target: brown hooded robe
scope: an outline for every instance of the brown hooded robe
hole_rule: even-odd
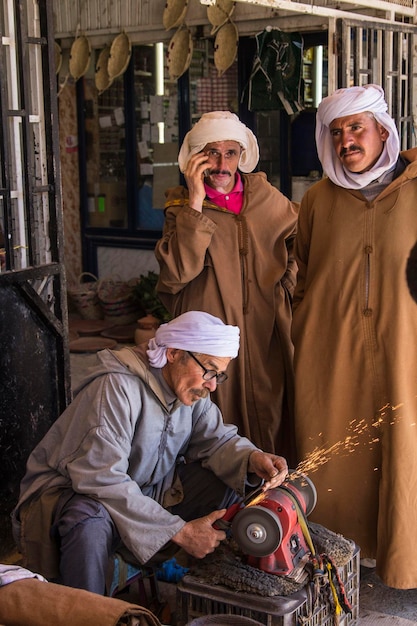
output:
[[[206,200],[201,213],[189,207],[187,190],[182,186],[168,190],[165,214],[166,218],[163,237],[156,246],[156,254],[160,267],[158,294],[174,317],[189,310],[205,311],[222,319],[225,323],[239,326],[241,334],[239,354],[228,366],[229,379],[211,395],[221,409],[225,422],[237,425],[239,432],[265,451],[288,455],[291,445],[284,447],[282,427],[283,415],[287,421],[292,408],[293,389],[292,348],[290,337],[291,311],[291,298],[295,280],[295,267],[292,251],[297,216],[296,207],[267,181],[264,173],[241,175],[244,187],[244,202],[241,213],[237,215]]]
[[[299,269],[297,286],[295,291],[292,335],[295,348],[295,421],[298,454],[304,461],[316,447],[316,471],[309,472],[318,492],[318,503],[310,518],[356,541],[361,549],[361,557],[377,558],[377,572],[386,585],[404,589],[417,587],[417,302],[412,298],[406,277],[408,259],[417,239],[417,148],[401,154],[410,162],[402,174],[394,180],[372,201],[367,201],[360,192],[344,189],[325,178],[307,191],[301,205],[295,251]]]

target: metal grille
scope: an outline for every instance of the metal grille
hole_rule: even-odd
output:
[[[377,24],[364,26],[363,22],[351,20],[337,20],[338,50],[340,55],[339,76],[339,86],[344,87],[369,83],[375,83],[381,85],[384,89],[390,115],[394,118],[400,135],[401,149],[405,150],[416,145],[416,139],[413,124],[413,116],[416,106],[413,96],[413,51],[415,47],[417,30],[414,26],[403,23],[399,24],[383,25]]]
[[[413,0],[387,0],[387,2],[391,4],[398,5],[406,7],[412,8],[414,7],[414,3]]]
[[[1,35],[0,56],[0,123],[1,127],[0,158],[0,229],[4,238],[4,254],[5,262],[2,267],[2,280],[7,283],[16,282],[36,299],[40,300],[52,316],[66,309],[62,260],[62,226],[58,136],[56,127],[57,117],[56,93],[55,60],[52,33],[52,18],[51,3],[47,0],[26,2],[22,0],[4,0],[0,12],[0,31]],[[10,270],[14,272],[13,277],[4,275]]]
[[[59,247],[52,242],[50,232],[57,233],[54,211],[55,203],[60,200],[60,191],[55,182],[57,167],[54,157],[52,127],[52,111],[49,99],[44,99],[44,94],[51,92],[51,81],[55,80],[53,55],[49,58],[47,40],[42,34],[46,20],[45,3],[28,3],[5,0],[0,15],[0,27],[2,38],[0,50],[1,98],[0,119],[2,131],[2,142],[0,156],[1,185],[0,192],[0,223],[4,232],[7,269],[18,270],[58,261]],[[18,3],[19,10],[14,12]]]

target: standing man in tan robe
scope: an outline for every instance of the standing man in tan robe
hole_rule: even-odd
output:
[[[296,207],[268,182],[264,173],[251,173],[257,165],[259,157],[258,143],[253,133],[234,114],[227,111],[215,111],[204,115],[186,136],[179,153],[179,165],[188,185],[167,190],[164,233],[155,250],[160,267],[158,295],[174,317],[188,310],[202,310],[218,317],[226,323],[239,326],[241,333],[241,345],[238,357],[231,364],[230,385],[217,387],[212,399],[220,406],[225,421],[237,425],[240,433],[268,452],[281,452],[292,462],[291,434],[293,422],[293,351],[290,335],[292,295],[296,271],[292,250],[297,216]]]
[[[405,589],[417,587],[417,306],[407,280],[410,255],[417,241],[417,148],[400,152],[398,132],[387,108],[383,90],[377,84],[341,89],[322,101],[317,110],[316,140],[318,152],[326,177],[307,191],[301,204],[295,250],[299,269],[294,301],[293,336],[295,351],[296,420],[297,448],[302,460],[312,459],[312,450],[316,462],[309,471],[318,491],[318,503],[310,518],[357,541],[363,558],[376,559],[376,571],[386,585]]]

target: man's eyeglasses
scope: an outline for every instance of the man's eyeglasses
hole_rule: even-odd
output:
[[[220,384],[224,382],[228,379],[228,375],[224,372],[217,372],[211,369],[207,369],[197,358],[192,352],[188,351],[187,352],[194,360],[204,371],[202,377],[205,381],[209,381],[216,378],[216,384]]]
[[[216,161],[222,156],[227,161],[239,158],[242,151],[233,150],[235,149],[228,150],[222,153],[218,150],[214,149],[208,149],[204,151],[208,158]]]

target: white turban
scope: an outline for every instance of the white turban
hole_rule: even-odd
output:
[[[318,106],[316,122],[316,142],[318,154],[325,174],[337,185],[350,189],[361,189],[378,178],[394,166],[399,156],[400,145],[398,133],[394,120],[387,112],[388,107],[384,97],[384,91],[379,85],[370,84],[362,86],[356,86],[337,90],[330,96],[324,98]],[[377,162],[370,171],[356,175],[343,167],[335,152],[329,126],[334,119],[368,111],[372,113],[377,121],[389,132],[383,152]]]
[[[211,356],[236,358],[239,348],[239,327],[225,324],[218,318],[202,311],[189,311],[160,326],[157,330],[155,336],[149,341],[147,353],[151,367],[161,368],[167,363],[166,354],[167,348],[173,348],[206,354]]]
[[[238,167],[243,172],[247,173],[254,170],[259,160],[259,149],[257,139],[250,129],[240,121],[236,114],[227,111],[213,111],[215,112],[205,113],[189,132],[186,134],[178,156],[178,161],[181,172],[185,171],[189,160],[192,155],[202,151],[208,143],[227,141],[235,141],[239,143],[243,149],[240,158]]]

